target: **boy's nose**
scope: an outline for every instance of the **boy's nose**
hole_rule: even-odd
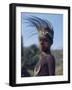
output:
[[[43,45],[45,43],[42,41],[40,41],[40,44]]]

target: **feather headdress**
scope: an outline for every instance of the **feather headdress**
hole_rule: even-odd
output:
[[[47,20],[45,20],[35,16],[32,16],[27,19],[31,24],[31,25],[35,26],[38,32],[40,38],[41,37],[47,37],[45,38],[51,37],[49,38],[53,39],[54,35],[53,27],[51,23]]]

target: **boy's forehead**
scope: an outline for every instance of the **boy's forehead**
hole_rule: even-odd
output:
[[[46,33],[48,33],[47,30],[43,30],[45,29],[41,30],[38,32],[40,38],[41,37],[45,37]]]
[[[47,39],[49,38],[44,35],[40,35],[39,38],[41,40],[49,40]]]

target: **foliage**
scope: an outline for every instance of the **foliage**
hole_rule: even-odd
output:
[[[35,66],[39,59],[39,50],[37,46],[36,45],[32,45],[32,46],[26,48],[25,46],[23,49],[24,55],[23,55],[21,63],[22,63],[22,69],[23,67],[27,68],[34,69]]]

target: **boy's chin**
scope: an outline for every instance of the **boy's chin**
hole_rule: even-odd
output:
[[[46,51],[48,49],[46,48],[41,48],[41,51]]]
[[[50,49],[47,47],[41,47],[41,51],[46,52],[48,52]]]

